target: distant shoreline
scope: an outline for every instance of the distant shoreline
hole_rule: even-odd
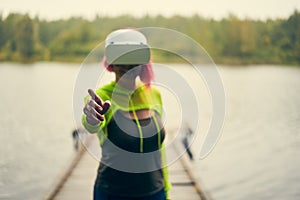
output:
[[[300,69],[300,64],[296,65],[297,64],[291,65],[293,64],[286,64],[276,63],[278,64],[270,63],[257,63],[241,64],[233,63],[235,64],[225,63],[216,63],[214,64],[218,67],[262,67],[270,66],[271,67],[299,67]],[[71,65],[76,65],[80,66],[83,62],[84,63],[82,59],[82,62],[68,61],[52,60],[54,61],[37,61],[25,63],[21,62],[13,61],[0,61],[0,65],[8,64],[17,65],[26,65],[30,66],[31,65],[46,64],[53,64],[58,63],[56,64]],[[152,63],[157,63],[173,65],[187,64],[188,65],[187,63],[171,62],[154,62]]]
[[[257,60],[258,61],[241,60],[243,59],[231,58],[233,59],[227,58],[229,59],[222,59],[222,61],[217,61],[213,60],[216,65],[220,65],[239,66],[260,65],[272,65],[291,66],[300,66],[300,63],[294,62],[265,62]],[[85,57],[70,57],[60,58],[49,60],[33,60],[33,59],[25,61],[17,60],[1,60],[0,58],[0,63],[7,62],[12,63],[27,64],[43,62],[50,62],[56,63],[54,62],[63,63],[83,63],[87,56]],[[152,60],[158,63],[187,63],[187,62],[180,59],[173,59],[175,60],[170,59],[158,58],[159,59],[154,59]]]

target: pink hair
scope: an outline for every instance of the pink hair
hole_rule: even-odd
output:
[[[152,80],[154,80],[154,75],[152,67],[152,61],[150,60],[147,64],[143,64],[142,67],[140,77],[141,81],[147,85],[150,85]],[[113,68],[112,65],[110,65],[107,61],[105,56],[104,56],[102,61],[104,66],[105,66],[105,67],[109,72],[113,72]]]
[[[102,62],[105,67],[109,72],[113,72],[112,64],[111,66],[107,61],[106,57],[104,56],[102,60]]]

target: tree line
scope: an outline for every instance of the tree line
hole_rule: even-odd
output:
[[[217,64],[283,64],[300,65],[300,14],[296,9],[288,18],[284,19],[252,20],[254,19],[240,19],[232,14],[225,18],[218,20],[208,18],[204,18],[198,15],[187,17],[177,15],[170,17],[165,17],[160,15],[154,16],[146,15],[142,17],[135,17],[128,15],[124,15],[115,17],[97,16],[92,20],[77,17],[52,21],[42,20],[37,17],[33,18],[26,14],[11,13],[6,17],[0,16],[0,61],[16,61],[20,62],[51,61],[81,62],[96,45],[105,40],[105,37],[112,31],[124,27],[161,27],[173,29],[189,36],[202,45],[214,60]],[[159,61],[172,62],[176,61],[175,57],[170,56],[166,56],[161,52],[157,52],[156,57]],[[178,48],[185,49],[184,44],[177,43]]]

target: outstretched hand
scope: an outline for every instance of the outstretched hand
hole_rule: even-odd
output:
[[[103,115],[107,112],[111,105],[110,101],[106,100],[108,101],[103,102],[103,101],[92,89],[88,89],[88,92],[89,94],[92,98],[88,101],[83,110],[84,114],[85,112],[87,122],[92,125],[96,125],[100,123],[100,122],[104,120],[104,116]]]

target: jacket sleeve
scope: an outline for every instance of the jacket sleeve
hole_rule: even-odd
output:
[[[86,115],[84,113],[82,116],[82,124],[86,130],[90,133],[97,133],[100,127],[100,123],[96,125],[92,125],[88,123],[86,119]]]

